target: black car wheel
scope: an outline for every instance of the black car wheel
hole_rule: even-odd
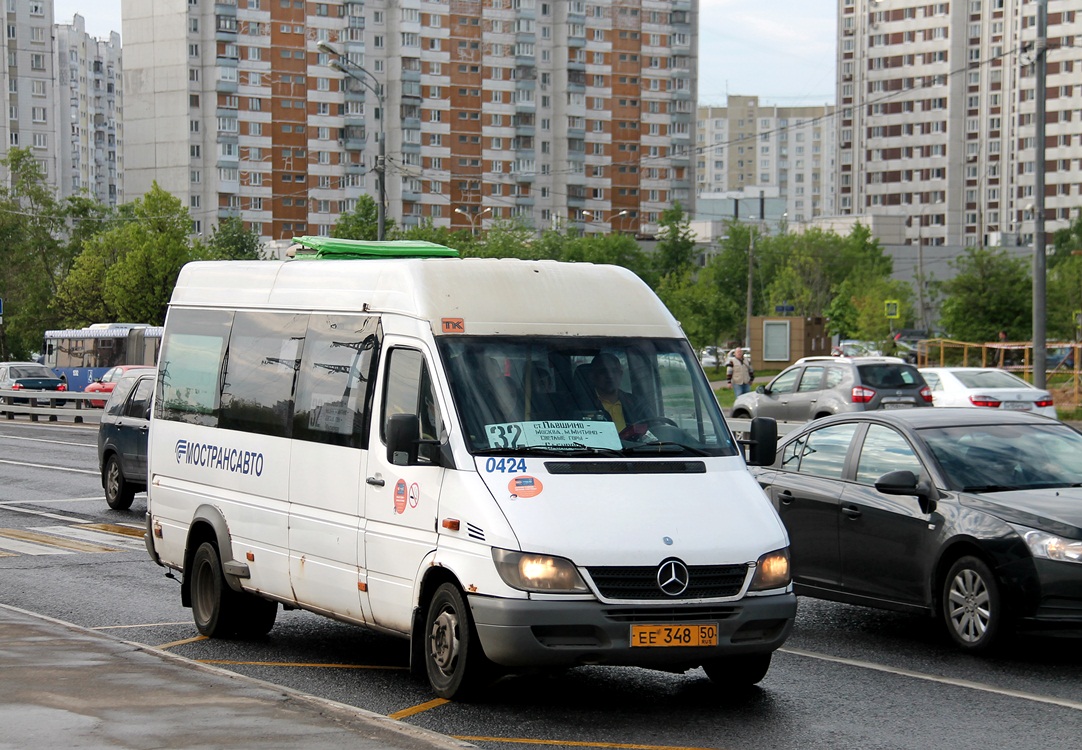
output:
[[[941,610],[948,632],[954,641],[964,650],[975,653],[989,650],[994,645],[1004,626],[1004,615],[999,587],[988,565],[976,557],[968,556],[959,559],[951,567],[946,577],[941,594]]]
[[[424,660],[428,679],[435,693],[445,699],[468,699],[493,678],[492,665],[485,656],[476,635],[468,606],[460,590],[453,583],[444,583],[435,592],[430,602],[424,626]]]
[[[111,455],[106,461],[102,475],[102,481],[107,503],[111,509],[122,510],[130,508],[134,499],[135,489],[124,477],[117,455]]]

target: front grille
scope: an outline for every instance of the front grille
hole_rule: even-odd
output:
[[[599,592],[603,598],[617,600],[670,600],[732,597],[740,593],[749,567],[745,564],[737,565],[688,566],[689,580],[687,589],[679,596],[670,596],[660,589],[657,578],[658,567],[615,566],[611,567],[591,567],[587,569]]]
[[[663,607],[607,608],[602,611],[607,619],[614,622],[635,623],[678,623],[708,621],[723,621],[738,615],[741,607],[733,606],[713,606],[709,607],[693,606],[679,606],[677,607]]]

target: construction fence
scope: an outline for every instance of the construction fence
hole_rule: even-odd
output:
[[[1033,383],[1033,342],[997,342],[979,343],[956,341],[945,339],[928,339],[917,342],[917,355],[918,367],[998,367],[1011,372],[1028,381]],[[1082,403],[1082,342],[1051,342],[1046,345],[1046,387],[1052,392],[1057,405],[1078,408]]]

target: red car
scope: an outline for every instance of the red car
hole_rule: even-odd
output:
[[[138,370],[154,369],[154,366],[138,365],[119,365],[108,370],[101,378],[86,386],[83,392],[92,393],[102,393],[106,394],[106,399],[114,389],[117,383],[124,374],[129,371]],[[91,407],[102,408],[106,405],[106,400],[92,400],[88,401]]]

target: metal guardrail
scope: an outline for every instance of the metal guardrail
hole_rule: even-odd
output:
[[[6,390],[0,390],[0,415],[12,421],[17,416],[29,416],[30,420],[36,422],[43,417],[49,422],[99,423],[103,409],[90,406],[90,400],[103,401],[108,399],[109,393],[93,393],[33,390]]]
[[[726,421],[734,433],[746,433],[750,432],[751,426],[751,420],[745,419],[726,418]],[[804,422],[785,422],[779,421],[777,424],[777,433],[779,437],[796,430],[805,424]]]

